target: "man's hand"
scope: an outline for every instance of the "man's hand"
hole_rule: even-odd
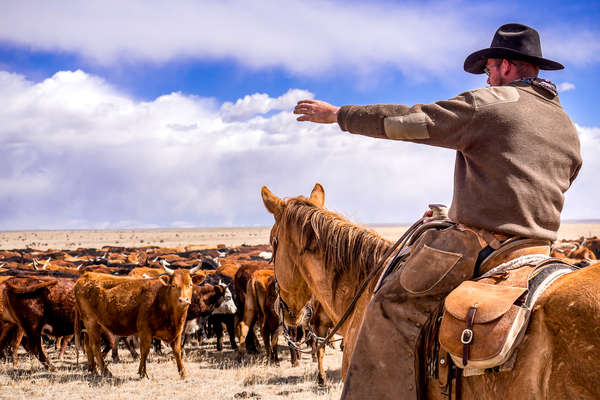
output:
[[[425,212],[423,216],[423,223],[427,223],[432,221],[436,219],[435,218],[433,215],[433,210],[430,209]]]
[[[307,121],[321,123],[333,123],[337,122],[337,113],[339,108],[323,101],[307,99],[309,100],[302,100],[298,102],[294,110],[294,114],[303,114],[296,119],[299,121]]]

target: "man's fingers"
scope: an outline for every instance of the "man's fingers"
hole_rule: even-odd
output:
[[[312,109],[310,109],[306,107],[296,107],[293,112],[295,113],[293,114],[299,114],[312,113]]]
[[[301,107],[296,107],[293,112],[295,114],[306,114],[310,115],[315,114],[315,109],[310,107],[303,106]]]
[[[304,115],[299,117],[295,120],[300,121],[312,121],[310,117],[306,115]]]
[[[305,113],[312,114],[315,112],[314,107],[318,102],[314,100],[308,99],[305,100],[300,100],[297,104],[294,110],[295,115],[296,114],[300,114]]]

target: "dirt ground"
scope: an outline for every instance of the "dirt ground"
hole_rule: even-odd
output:
[[[279,346],[280,365],[269,365],[263,356],[248,357],[243,363],[238,362],[236,353],[229,349],[227,340],[223,352],[216,352],[216,340],[209,340],[199,345],[195,342],[187,350],[184,362],[188,375],[184,380],[180,378],[170,349],[163,347],[164,355],[156,355],[152,349],[147,366],[149,379],[140,379],[137,374],[138,365],[124,348],[120,349],[121,362],[113,363],[107,355],[108,367],[114,378],[100,378],[89,375],[85,369],[84,355],[80,353],[78,366],[76,362],[75,352],[72,346],[67,352],[63,361],[58,361],[56,352],[52,346],[47,346],[49,357],[58,368],[57,372],[47,372],[38,360],[20,351],[20,362],[17,368],[6,362],[0,362],[0,399],[116,399],[139,400],[162,399],[208,399],[212,400],[231,399],[323,399],[338,399],[341,393],[340,369],[341,361],[341,351],[330,348],[326,349],[325,366],[330,385],[321,388],[316,382],[317,366],[309,354],[303,354],[299,366],[291,368],[287,347]]]

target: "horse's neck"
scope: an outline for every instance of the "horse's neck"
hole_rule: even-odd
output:
[[[288,209],[289,215],[284,217],[285,222],[281,225],[288,235],[288,240],[295,242],[298,248],[316,250],[300,252],[296,263],[312,295],[316,297],[332,320],[338,321],[351,304],[354,296],[374,265],[375,258],[384,253],[391,244],[371,231],[352,224],[336,214],[323,210],[308,203],[297,200]],[[370,299],[375,282],[371,282],[361,297]],[[305,234],[312,229],[313,234]],[[292,227],[288,231],[285,227]]]
[[[310,254],[303,257],[304,270],[302,273],[315,298],[320,302],[330,319],[336,324],[351,304],[355,295],[363,282],[359,280],[349,272],[344,272],[338,278],[335,272],[336,268],[332,268],[326,265],[323,256],[319,254]],[[352,313],[362,312],[364,299],[371,299],[378,276],[374,276],[363,292]]]

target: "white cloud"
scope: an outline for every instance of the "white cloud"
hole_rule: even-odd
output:
[[[291,110],[299,99],[313,98],[313,96],[309,91],[294,90],[274,99],[267,94],[259,94],[247,95],[242,99],[238,99],[235,103],[225,102],[221,107],[220,113],[223,119],[228,122],[247,119],[252,116],[258,114],[265,114],[274,110]]]
[[[600,61],[600,32],[587,29],[579,29],[575,23],[568,26],[557,24],[551,28],[540,32],[543,41],[542,45],[544,57],[563,63],[567,68],[572,65],[586,65],[595,64]]]
[[[138,60],[162,63],[178,59],[235,60],[248,67],[259,68],[281,67],[296,74],[311,75],[327,71],[339,71],[366,74],[378,67],[389,66],[408,74],[414,79],[425,74],[447,75],[450,68],[455,70],[469,52],[488,46],[498,20],[505,20],[519,10],[508,7],[504,14],[493,6],[451,0],[421,3],[384,1],[380,3],[304,0],[250,2],[238,0],[218,2],[200,2],[189,0],[166,2],[91,0],[82,2],[33,0],[9,2],[3,5],[0,17],[0,40],[38,50],[72,52],[104,64],[130,60]],[[575,24],[570,27],[548,22],[548,27],[538,27],[542,37],[545,56],[577,65],[595,63],[600,60],[600,32]]]
[[[72,52],[104,64],[127,60],[140,60],[161,63],[181,58],[235,60],[250,68],[281,67],[296,74],[311,75],[326,71],[342,70],[365,73],[381,66],[391,66],[412,75],[428,73],[446,74],[449,67],[460,66],[468,49],[476,50],[479,44],[487,46],[491,33],[488,25],[475,16],[482,14],[481,7],[465,7],[455,1],[428,3],[427,7],[414,3],[399,4],[387,1],[381,4],[369,4],[354,2],[303,0],[250,2],[238,0],[214,2],[179,1],[175,2],[117,1],[88,0],[84,2],[34,1],[4,4],[0,18],[0,40],[23,45],[36,50]]]
[[[233,103],[219,104],[214,100],[177,93],[168,94],[148,102],[135,101],[98,78],[81,71],[63,71],[40,83],[33,83],[18,75],[0,71],[0,146],[3,150],[0,165],[0,230],[79,228],[121,228],[250,225],[269,225],[273,219],[264,209],[260,196],[260,187],[266,185],[279,196],[307,195],[317,180],[325,186],[328,207],[341,212],[357,222],[409,222],[421,216],[428,203],[451,203],[454,151],[341,133],[336,125],[298,123],[291,111],[293,104],[312,93],[295,89],[275,98],[260,94],[249,95]],[[579,177],[567,195],[563,218],[592,218],[598,216],[596,174],[600,167],[600,127],[579,127],[584,164]]]
[[[567,82],[563,82],[558,85],[558,91],[560,92],[564,92],[575,89],[575,85],[573,83]]]
[[[211,2],[187,0],[168,2],[89,0],[81,2],[32,0],[11,2],[3,5],[0,15],[0,41],[40,51],[72,53],[104,65],[118,65],[132,61],[160,63],[187,60],[239,62],[245,68],[258,69],[280,68],[295,75],[317,76],[325,72],[362,77],[356,82],[363,86],[372,85],[377,69],[391,68],[404,74],[413,81],[435,76],[447,79],[459,71],[465,57],[472,51],[487,47],[499,21],[505,22],[524,11],[522,3],[510,4],[502,11],[491,4],[474,4],[459,0],[445,0],[430,2],[362,2],[303,0],[249,2],[238,0]],[[577,24],[566,25],[543,19],[542,25],[537,27],[540,32],[545,56],[563,62],[567,67],[591,65],[600,61],[600,30]]]
[[[578,176],[571,188],[566,195],[565,206],[563,212],[563,219],[583,219],[598,218],[599,214],[597,199],[599,194],[598,191],[597,178],[600,167],[600,160],[597,155],[600,154],[600,127],[587,127],[576,125],[580,138],[583,164]]]
[[[294,102],[313,94],[302,90],[291,90],[276,99],[260,94],[250,95],[236,102],[219,105],[214,100],[174,93],[146,102],[136,102],[98,78],[81,71],[63,71],[40,83],[33,83],[16,74],[0,72],[0,145],[3,150],[0,168],[0,230],[59,228],[184,227],[270,224],[272,218],[264,209],[260,196],[260,187],[265,184],[282,197],[307,194],[317,180],[325,186],[330,207],[362,222],[410,221],[421,215],[428,202],[450,202],[454,152],[403,143],[377,140],[340,133],[337,126],[298,123],[291,111]]]

